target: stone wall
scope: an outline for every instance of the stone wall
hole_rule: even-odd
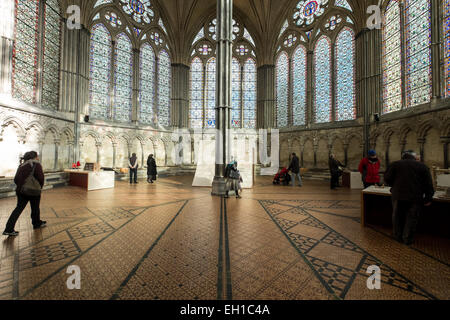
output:
[[[411,149],[421,154],[423,161],[429,166],[446,167],[445,160],[445,155],[450,139],[450,109],[443,104],[433,110],[421,109],[402,111],[394,115],[383,116],[380,122],[372,122],[370,128],[370,147],[376,150],[382,161],[382,171],[384,171],[387,164],[400,159],[403,151]],[[327,128],[311,130],[285,131],[280,133],[280,166],[287,166],[289,162],[289,156],[292,152],[296,152],[302,160],[302,166],[311,169],[328,169],[328,155],[333,152],[342,163],[346,162],[348,167],[352,170],[356,170],[360,160],[363,156],[364,145],[363,126],[356,124],[352,126]]]

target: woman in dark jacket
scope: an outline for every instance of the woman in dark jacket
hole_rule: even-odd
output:
[[[17,187],[16,189],[17,199],[17,205],[7,222],[3,235],[13,236],[17,236],[18,232],[14,230],[16,222],[28,203],[30,201],[31,209],[31,217],[34,230],[46,226],[46,221],[40,220],[40,202],[41,196],[30,196],[26,195],[21,192],[23,186],[26,180],[31,174],[34,167],[34,176],[42,188],[44,185],[44,175],[42,166],[39,162],[39,158],[37,153],[33,151],[26,153],[21,160],[21,163],[16,173],[14,180]]]
[[[150,154],[147,161],[147,171],[148,181],[149,183],[153,183],[154,180],[156,180],[157,171],[157,167],[155,159],[153,158],[153,154]]]

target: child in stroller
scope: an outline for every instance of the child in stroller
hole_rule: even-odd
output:
[[[291,180],[290,173],[289,175],[289,170],[286,168],[282,168],[275,176],[273,180],[273,184],[275,185],[279,185],[281,184],[285,186],[289,185]]]

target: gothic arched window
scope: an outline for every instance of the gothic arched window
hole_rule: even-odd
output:
[[[93,118],[108,119],[110,100],[109,98],[110,94],[111,68],[111,56],[112,52],[111,37],[107,29],[101,24],[97,24],[92,28],[90,46],[90,81],[89,85],[90,97],[90,108],[89,113]]]
[[[306,86],[307,80],[307,54],[306,50],[304,46],[300,45],[295,51],[293,57],[292,65],[293,75],[293,125],[297,126],[306,125],[306,98],[307,90]]]
[[[385,21],[383,31],[383,113],[387,113],[429,102],[431,97],[431,29],[430,25],[431,19],[430,10],[431,12],[430,0],[408,0],[404,2],[392,0],[388,5],[385,11]],[[405,82],[402,81],[402,72],[405,77]],[[402,42],[402,34],[404,34],[404,42]],[[404,91],[406,100],[402,98]],[[402,56],[406,57],[403,62]]]
[[[331,81],[332,77],[331,62],[331,44],[328,37],[323,36],[318,41],[315,48],[314,55],[314,100],[315,122],[318,123],[326,123],[332,121],[331,108],[332,101],[331,96],[332,83]]]
[[[40,103],[43,107],[57,110],[59,103],[59,75],[60,53],[60,32],[61,24],[59,3],[55,0],[47,0],[44,6],[40,6],[38,0],[15,0],[15,18],[13,58],[12,83],[12,93],[13,97],[28,103]],[[38,88],[42,92],[41,96],[37,97]],[[43,32],[38,31],[41,24],[43,25]],[[42,59],[38,58],[40,55]]]
[[[445,61],[444,59],[445,77],[445,96],[450,96],[450,0],[443,0],[443,10],[444,14],[443,21],[444,49],[444,53]]]
[[[257,98],[257,79],[256,62],[250,57],[245,63],[244,67],[243,84],[243,97],[244,109],[243,107],[244,117],[243,115],[244,122],[243,127],[249,129],[256,129],[256,120]]]
[[[154,122],[154,107],[155,85],[155,73],[156,61],[154,52],[150,44],[146,43],[141,47],[140,54],[140,122],[149,124]]]
[[[192,61],[190,75],[191,79],[190,94],[190,127],[195,129],[199,129],[203,128],[203,94],[204,90],[203,75],[203,64],[199,57],[195,57]]]
[[[59,55],[60,47],[60,10],[57,0],[47,0],[45,7],[45,29],[44,33],[45,39],[44,45],[43,66],[43,85],[42,104],[46,107],[56,110],[58,109],[59,101],[59,75],[60,53]]]
[[[215,118],[216,96],[216,58],[212,57],[207,63],[206,68],[206,96],[205,119],[205,128],[215,128]]]
[[[132,106],[132,95],[133,73],[133,54],[131,42],[127,35],[121,34],[117,36],[115,55],[115,65],[114,88],[115,95],[114,96],[114,107],[113,111],[114,115],[113,118],[118,121],[122,121],[127,122],[131,120]]]
[[[232,81],[232,105],[231,116],[232,120],[231,127],[234,128],[241,128],[241,96],[242,92],[241,87],[241,67],[239,61],[233,56],[232,63],[232,71],[231,75]]]
[[[356,111],[355,90],[355,78],[354,49],[354,31],[348,28],[344,28],[339,34],[337,38],[335,48],[336,52],[335,56],[336,62],[336,121],[353,120],[356,118],[355,109]]]
[[[288,96],[289,92],[288,88],[289,76],[289,59],[286,53],[282,52],[279,56],[276,63],[276,84],[277,106],[277,125],[279,128],[288,127]]]
[[[158,108],[158,123],[165,126],[169,126],[170,118],[170,103],[171,81],[171,63],[170,58],[168,54],[165,50],[162,50],[159,55],[158,68],[158,101],[159,99]]]

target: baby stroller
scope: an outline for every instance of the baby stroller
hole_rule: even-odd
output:
[[[279,185],[281,184],[285,186],[289,185],[291,181],[291,178],[289,174],[289,170],[287,168],[283,168],[276,174],[273,180],[273,184],[275,185]]]

